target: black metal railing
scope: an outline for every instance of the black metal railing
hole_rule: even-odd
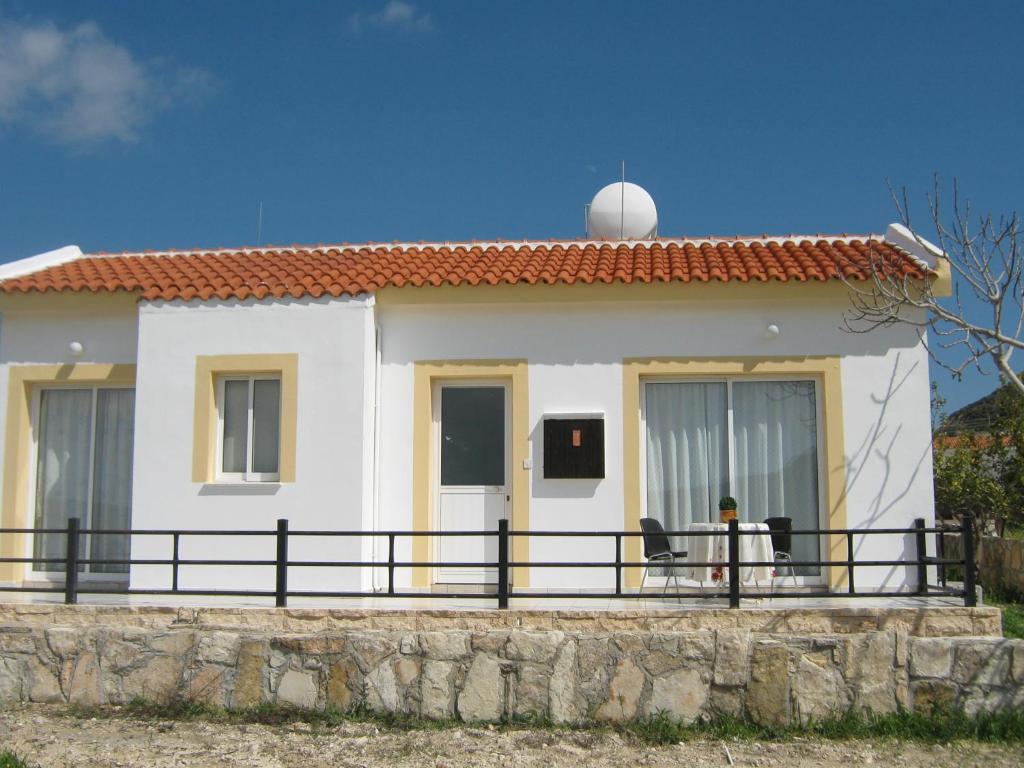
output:
[[[739,608],[743,599],[764,597],[764,591],[750,591],[741,580],[740,568],[805,569],[844,568],[846,584],[831,588],[823,585],[779,590],[770,584],[772,598],[843,598],[905,596],[961,598],[965,606],[976,606],[973,520],[965,515],[960,526],[941,528],[928,527],[922,518],[909,528],[792,530],[790,536],[824,537],[831,552],[837,538],[845,537],[846,558],[757,561],[741,559],[740,537],[766,535],[762,530],[741,529],[736,519],[728,522],[725,560],[695,562],[623,561],[623,540],[645,536],[641,531],[513,531],[503,519],[493,531],[355,531],[290,530],[287,519],[278,519],[276,530],[185,530],[83,529],[76,517],[69,520],[66,528],[0,528],[0,535],[65,535],[65,557],[0,557],[1,563],[63,566],[64,583],[32,583],[0,587],[0,591],[64,593],[65,603],[76,604],[79,594],[107,594],[274,598],[276,606],[286,606],[289,597],[352,598],[379,597],[479,599],[487,595],[471,591],[435,593],[396,587],[397,569],[446,568],[495,569],[497,607],[506,609],[513,598],[647,598],[649,593],[623,586],[624,569],[655,567],[668,570],[693,567],[708,568],[721,576],[711,589],[687,592],[688,597],[703,599],[727,599],[731,608]],[[453,537],[497,538],[496,561],[397,560],[396,540]],[[513,540],[539,538],[600,538],[614,540],[613,560],[518,561],[511,558]],[[511,577],[513,569],[607,569],[614,572],[614,591],[516,591]],[[308,568],[387,569],[387,590],[289,589],[289,569]],[[387,560],[293,560],[288,553],[290,540],[307,539],[387,539]],[[185,558],[180,555],[182,537],[275,537],[275,559],[238,558],[234,559]],[[180,569],[202,566],[274,568],[274,589],[181,588]],[[85,536],[171,537],[171,558],[83,558],[79,544]],[[122,582],[80,582],[80,570],[88,566],[167,566],[170,570],[170,589],[132,588]],[[913,569],[913,591],[889,589],[857,589],[856,569],[879,567]],[[856,537],[898,536],[904,538],[912,554],[900,559],[856,559]],[[942,557],[941,538],[946,533],[962,533],[964,554],[959,560]],[[677,539],[722,535],[720,531],[666,531],[667,536]],[[958,587],[947,582],[946,570],[950,565],[962,569],[964,583]],[[928,535],[936,537],[935,555],[927,554]],[[939,584],[929,584],[929,570],[936,566]]]

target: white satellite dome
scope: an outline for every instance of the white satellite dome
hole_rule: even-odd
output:
[[[656,237],[658,220],[656,206],[650,194],[640,186],[629,182],[616,182],[606,186],[597,193],[590,204],[588,216],[588,237],[599,240],[615,240],[648,239]]]

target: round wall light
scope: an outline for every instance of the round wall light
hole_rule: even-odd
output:
[[[72,356],[77,357],[81,356],[84,350],[84,346],[81,342],[77,341],[72,341],[69,345],[69,350]]]
[[[773,323],[766,326],[764,333],[764,339],[771,340],[777,338],[781,332],[780,327],[776,324]]]

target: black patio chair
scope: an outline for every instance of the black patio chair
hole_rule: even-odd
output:
[[[663,595],[667,594],[670,577],[674,581],[678,592],[679,586],[677,567],[677,561],[685,559],[687,555],[687,551],[673,551],[668,537],[660,521],[649,517],[640,519],[640,526],[643,533],[644,556],[647,561],[641,585],[641,592],[652,565],[665,565],[669,570],[669,574],[666,578]]]

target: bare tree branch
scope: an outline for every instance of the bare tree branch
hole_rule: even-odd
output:
[[[956,355],[951,359],[939,359],[932,345],[926,345],[934,360],[959,378],[969,366],[987,374],[993,367],[1024,396],[1024,382],[1009,364],[1014,350],[1024,349],[1024,255],[1020,219],[1016,213],[994,220],[991,214],[979,217],[973,229],[970,203],[961,199],[959,186],[954,180],[951,211],[947,222],[940,204],[939,181],[936,175],[932,192],[926,197],[936,242],[934,246],[916,233],[911,224],[909,196],[905,187],[898,193],[890,184],[889,191],[901,223],[910,231],[922,253],[932,253],[937,246],[936,264],[947,265],[954,285],[951,297],[937,297],[933,291],[935,279],[908,276],[888,254],[870,244],[866,278],[864,265],[851,262],[839,263],[839,273],[849,289],[850,306],[844,314],[843,329],[858,334],[901,324],[915,327],[926,344],[929,330],[938,341],[938,348]]]

